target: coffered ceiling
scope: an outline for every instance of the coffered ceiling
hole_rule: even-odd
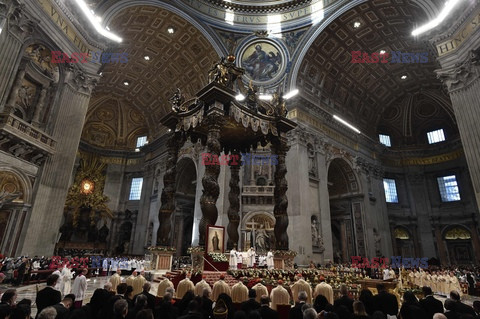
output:
[[[166,129],[159,126],[161,117],[171,110],[171,106],[167,101],[179,87],[187,98],[193,96],[202,87],[207,84],[207,73],[210,68],[218,59],[218,55],[212,46],[199,30],[186,20],[171,12],[158,7],[142,6],[137,6],[125,9],[115,16],[108,27],[123,37],[122,45],[111,49],[112,52],[126,52],[128,56],[128,63],[114,63],[104,64],[102,79],[92,95],[90,107],[95,107],[96,112],[89,112],[89,116],[100,113],[111,114],[112,103],[116,109],[126,109],[121,113],[128,114],[130,109],[142,116],[148,129],[149,140],[157,137]],[[110,131],[118,136],[126,136],[127,127],[107,127],[107,122],[101,120],[88,117],[86,128],[91,121],[95,121],[97,127],[105,125],[105,131]],[[104,147],[122,148],[122,144],[128,149],[127,143],[107,143]],[[92,138],[85,129],[83,139],[88,141]],[[108,108],[108,112],[101,112],[102,107]],[[173,33],[168,32],[169,27],[174,29]],[[128,86],[124,85],[125,80],[129,82]],[[148,62],[144,57],[148,55]],[[128,121],[122,124],[127,125]]]
[[[429,44],[411,36],[411,31],[418,25],[428,20],[422,9],[411,1],[405,0],[385,0],[383,1],[369,1],[350,10],[328,25],[324,31],[317,37],[309,49],[301,65],[296,86],[302,89],[304,96],[312,102],[328,108],[330,112],[344,117],[359,128],[362,132],[373,135],[385,109],[408,95],[425,89],[441,91],[442,86],[434,71],[438,66]],[[352,63],[352,51],[361,51],[370,54],[384,49],[389,54],[393,51],[408,52],[428,52],[428,63],[391,63],[391,57],[388,63]],[[355,28],[354,23],[360,23],[359,27]]]

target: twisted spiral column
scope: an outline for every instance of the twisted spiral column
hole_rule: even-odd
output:
[[[289,243],[287,231],[289,223],[287,212],[288,202],[286,194],[288,187],[286,177],[285,178],[287,172],[285,160],[287,152],[289,148],[286,141],[286,138],[282,137],[272,145],[275,153],[278,157],[278,163],[275,170],[274,179],[275,184],[274,195],[274,216],[276,220],[274,230],[276,245],[275,244],[277,250],[289,250]]]
[[[218,217],[218,212],[216,206],[216,202],[219,196],[220,189],[218,182],[218,178],[220,171],[220,165],[206,165],[204,176],[202,179],[203,193],[200,199],[200,204],[202,212],[202,217],[199,224],[199,245],[205,245],[206,225],[215,225]],[[215,114],[210,114],[207,120],[209,131],[207,135],[207,152],[214,156],[214,155],[219,156],[221,151],[220,136],[220,130],[222,122],[222,116]]]
[[[228,196],[230,205],[228,210],[228,214],[229,222],[227,226],[228,241],[227,242],[227,249],[231,250],[234,246],[234,244],[238,244],[239,238],[238,230],[238,226],[240,221],[239,211],[240,205],[239,194],[240,196],[239,177],[240,165],[230,165],[230,169],[231,175],[229,184],[230,188],[229,194]],[[238,159],[237,162],[240,163],[240,157],[241,155],[237,152],[231,152],[234,156],[238,155]]]
[[[176,165],[178,157],[178,150],[182,147],[184,140],[178,137],[173,132],[167,143],[167,154],[166,171],[163,178],[164,185],[161,196],[161,205],[158,216],[160,225],[157,234],[157,245],[162,246],[169,246],[171,237],[171,216],[175,208],[175,193],[176,171]]]

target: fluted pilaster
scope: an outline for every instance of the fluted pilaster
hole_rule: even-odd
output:
[[[449,69],[437,70],[438,77],[445,83],[449,91],[465,154],[469,169],[470,175],[474,188],[477,204],[480,208],[480,132],[478,124],[480,120],[480,49],[471,52],[467,60],[453,68]]]
[[[8,7],[6,6],[1,8],[0,20],[4,14],[6,21],[4,28],[0,34],[0,111],[2,113],[9,95],[9,89],[15,74],[15,70],[19,66],[16,64],[18,56],[22,54],[21,49],[24,39],[34,32],[37,21],[32,20],[27,16],[23,6],[16,4],[12,1]]]
[[[65,200],[85,119],[91,92],[96,82],[96,79],[86,75],[77,68],[71,68],[67,72],[58,103],[55,107],[56,111],[53,121],[53,129],[52,136],[57,141],[56,153],[47,159],[43,166],[30,218],[21,253],[27,253],[31,255],[52,255],[57,239],[57,235],[63,215]],[[46,229],[53,230],[45,233]]]

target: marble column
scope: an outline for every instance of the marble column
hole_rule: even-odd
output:
[[[9,98],[5,107],[3,111],[6,113],[12,113],[14,109],[19,90],[21,88],[22,84],[25,74],[25,69],[20,69],[22,70],[19,70],[16,76],[14,84],[10,93]]]
[[[135,232],[133,243],[133,249],[132,253],[137,255],[141,255],[145,253],[145,248],[147,240],[148,232],[143,231],[148,229],[149,219],[149,215],[150,199],[152,192],[154,180],[154,175],[155,165],[150,163],[145,168],[143,178],[143,184],[141,196],[139,206],[139,213],[137,217],[137,229],[142,231]]]
[[[289,148],[286,137],[281,137],[272,144],[273,153],[278,155],[278,163],[275,170],[274,179],[275,183],[274,196],[274,208],[275,224],[274,231],[276,243],[275,247],[278,250],[289,250],[289,242],[287,230],[289,224],[288,213],[287,215],[288,199],[286,195],[288,187],[286,177],[287,170],[285,161],[287,152]]]
[[[349,261],[347,248],[348,242],[347,244],[346,227],[346,220],[342,219],[340,222],[341,241],[342,257],[342,262],[347,262]]]
[[[26,38],[33,33],[38,22],[29,18],[24,9],[15,1],[7,1],[7,5],[0,5],[0,20],[5,19],[7,20],[0,34],[0,113],[4,111],[5,105],[8,98],[11,85],[15,78],[15,71],[18,66],[20,52],[23,43]]]
[[[218,217],[218,211],[216,205],[217,200],[220,194],[220,188],[218,182],[218,177],[220,173],[220,165],[207,165],[205,168],[205,173],[202,179],[203,193],[200,199],[200,203],[202,212],[202,217],[199,224],[199,245],[205,245],[205,240],[207,225],[215,225]],[[220,140],[220,129],[222,125],[223,115],[214,108],[212,113],[209,114],[206,120],[208,126],[207,143],[207,153],[210,153],[211,155],[220,156],[221,149]]]
[[[32,125],[38,128],[39,127],[41,123],[40,121],[40,117],[43,112],[45,102],[45,98],[48,90],[46,89],[48,88],[42,88],[41,91],[39,99],[37,105],[36,105],[32,121]]]
[[[325,251],[323,253],[323,258],[322,263],[326,263],[328,261],[333,261],[334,251],[333,253],[332,238],[332,232],[331,221],[330,204],[328,186],[328,173],[326,159],[325,154],[327,151],[324,146],[319,146],[318,151],[320,152],[320,156],[318,156],[319,162],[319,186],[320,208],[320,223],[322,236],[323,238]]]
[[[240,196],[239,177],[241,156],[239,152],[232,152],[233,157],[234,156],[238,155],[238,165],[230,165],[230,191],[228,196],[229,202],[228,216],[229,222],[227,228],[228,239],[227,244],[227,249],[230,250],[236,245],[238,250],[238,243],[239,239],[238,228],[240,221],[239,208],[240,210]]]
[[[450,97],[466,158],[475,194],[477,206],[480,210],[480,125],[480,101],[480,25],[477,20],[480,13],[480,1],[470,1],[464,9],[462,23],[452,23],[448,29],[431,40],[438,52],[437,61],[441,64],[441,69],[436,70],[437,76],[447,87]],[[461,43],[456,43],[459,37],[463,39]]]
[[[64,82],[60,89],[59,97],[53,109],[56,110],[53,118],[51,135],[57,142],[55,148],[57,152],[47,159],[41,171],[31,213],[26,224],[23,236],[24,240],[17,255],[52,255],[57,239],[58,230],[62,221],[65,201],[84,123],[92,90],[97,82],[98,78],[86,74],[76,66],[66,69]],[[46,233],[46,229],[54,230]]]
[[[474,257],[476,261],[477,264],[480,264],[480,254],[477,252],[480,252],[480,240],[476,221],[473,221],[468,224],[469,227],[471,232],[472,244],[474,253]]]
[[[446,250],[445,244],[442,238],[441,229],[441,225],[437,224],[434,227],[435,237],[438,250],[440,264],[443,265],[447,265],[449,264]]]

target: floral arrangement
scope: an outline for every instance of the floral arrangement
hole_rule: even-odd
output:
[[[297,252],[292,250],[274,250],[273,252],[274,256],[292,257],[292,258],[296,256],[297,254]]]
[[[187,253],[190,254],[195,253],[199,253],[204,252],[204,247],[200,246],[193,246],[195,247],[190,247],[187,249]]]
[[[176,250],[176,248],[174,247],[167,247],[155,246],[151,246],[147,248],[148,250],[158,252],[175,252]]]
[[[224,253],[219,253],[209,252],[208,254],[214,262],[228,262],[228,260]]]

